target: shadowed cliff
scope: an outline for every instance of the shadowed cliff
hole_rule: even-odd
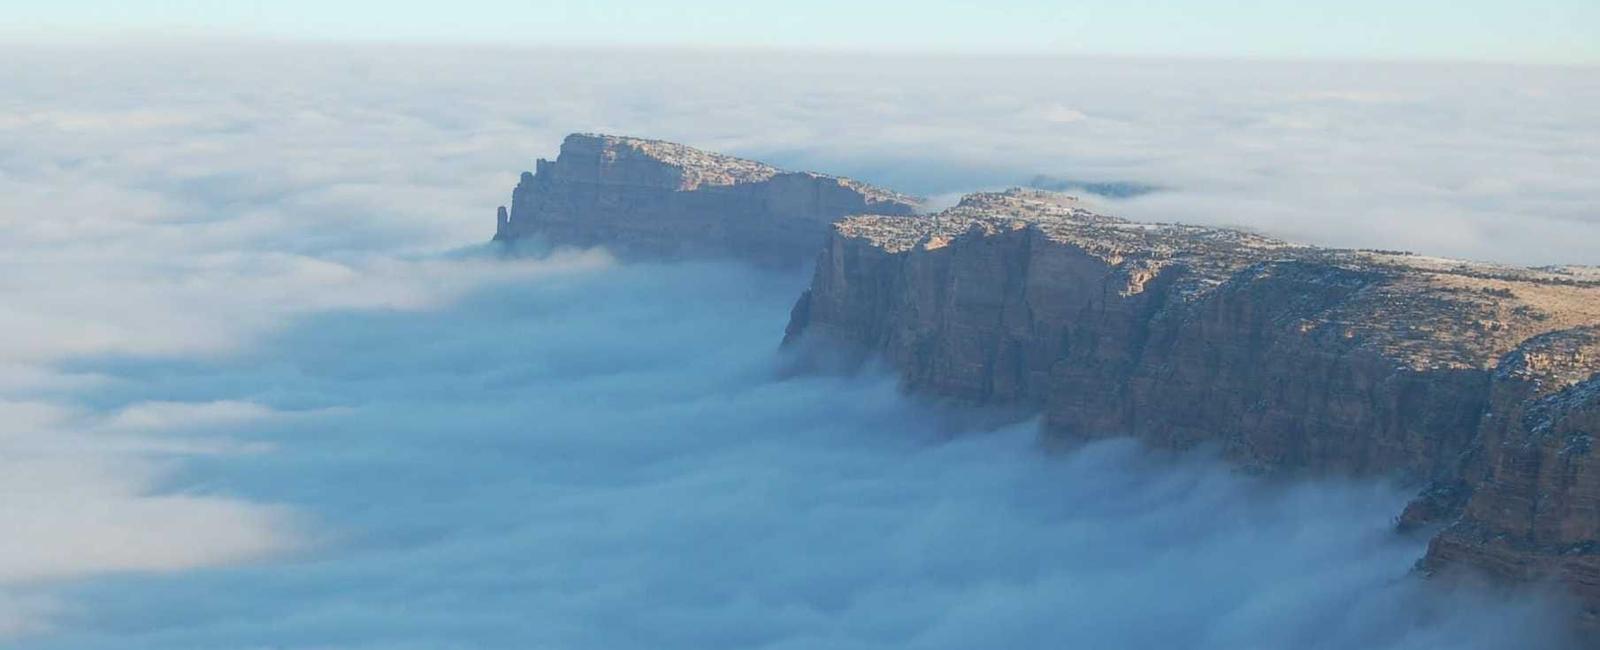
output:
[[[1600,604],[1600,483],[1588,441],[1600,415],[1599,274],[1583,267],[1535,270],[1424,257],[1389,251],[1334,250],[1296,245],[1234,230],[1130,222],[1089,212],[1068,196],[1025,190],[968,196],[959,206],[925,218],[858,216],[841,221],[818,261],[812,286],[799,300],[785,340],[814,335],[889,361],[910,389],[977,404],[1024,403],[1045,412],[1048,435],[1079,439],[1131,434],[1159,447],[1214,445],[1243,466],[1260,471],[1390,476],[1429,488],[1401,519],[1407,529],[1448,524],[1421,565],[1435,574],[1469,566],[1515,582],[1560,579],[1589,603],[1591,615]]]

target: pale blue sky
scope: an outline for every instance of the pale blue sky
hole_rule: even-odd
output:
[[[748,47],[967,53],[1501,61],[1600,64],[1600,0],[1120,0],[916,0],[710,0],[692,3],[651,0],[532,1],[496,0],[413,1],[409,0],[0,0],[0,37],[28,42],[248,36],[326,40],[529,45]]]

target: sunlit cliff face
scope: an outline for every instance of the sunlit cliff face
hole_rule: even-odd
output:
[[[23,647],[973,647],[1504,647],[1538,647],[1556,605],[1463,592],[1435,594],[1405,576],[1420,546],[1387,533],[1402,493],[1373,484],[1265,484],[1232,476],[1203,458],[1159,459],[1119,442],[1052,456],[1034,447],[1031,426],[956,432],[877,375],[789,377],[775,348],[801,277],[717,265],[627,266],[596,250],[506,258],[478,248],[517,173],[572,129],[644,133],[858,175],[929,194],[1013,182],[1040,171],[1171,186],[1120,206],[1176,218],[1233,221],[1354,245],[1374,231],[1397,246],[1522,261],[1584,260],[1595,226],[1571,207],[1594,198],[1556,178],[1589,178],[1586,87],[1552,71],[1516,75],[1517,100],[1473,102],[1451,122],[1434,119],[1463,95],[1477,99],[1494,84],[1398,83],[1416,71],[1314,75],[1212,68],[1179,79],[1157,67],[986,68],[997,84],[952,94],[937,81],[976,64],[884,64],[896,81],[833,61],[820,63],[599,55],[583,66],[500,53],[317,51],[24,53],[0,73],[11,101],[0,109],[0,284],[0,519],[0,643]],[[1503,160],[1505,173],[1486,177],[1450,160]],[[1384,150],[1335,147],[1352,131]]]

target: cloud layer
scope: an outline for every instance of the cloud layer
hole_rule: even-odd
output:
[[[0,634],[32,647],[560,645],[972,646],[974,637],[1136,645],[1176,632],[1220,648],[1319,640],[1377,647],[1425,647],[1457,638],[1494,640],[1489,626],[1527,624],[1548,609],[1494,606],[1465,593],[1424,600],[1403,573],[1419,549],[1384,534],[1399,494],[1381,488],[1325,484],[1266,489],[1195,460],[1153,460],[1122,444],[1049,459],[1030,446],[1025,428],[945,440],[929,415],[878,378],[775,379],[773,348],[799,277],[749,276],[716,267],[620,268],[601,250],[505,261],[476,252],[517,175],[572,130],[614,131],[659,137],[865,178],[933,196],[1023,182],[1037,174],[1164,188],[1105,207],[1128,216],[1244,225],[1321,243],[1396,248],[1526,263],[1596,262],[1600,88],[1586,69],[879,58],[261,45],[226,48],[6,49],[0,89],[0,494]]]
[[[1600,182],[1600,84],[1589,67],[1303,64],[1027,59],[955,59],[748,54],[258,46],[229,49],[16,50],[1,80],[11,97],[0,126],[14,143],[1,157],[7,213],[51,215],[51,219],[11,226],[59,240],[95,236],[119,241],[134,224],[167,223],[169,236],[235,242],[295,229],[299,251],[479,238],[484,208],[502,202],[516,175],[569,131],[596,130],[647,135],[856,175],[929,195],[1023,182],[1039,173],[1091,181],[1129,181],[1173,190],[1108,207],[1141,218],[1245,225],[1317,243],[1416,249],[1421,252],[1515,262],[1598,264]],[[113,225],[95,219],[110,207],[122,217]]]
[[[226,361],[122,363],[102,371],[141,379],[101,395],[116,402],[153,394],[190,401],[237,399],[296,416],[264,421],[234,434],[240,441],[273,446],[270,454],[200,458],[170,482],[176,490],[214,489],[258,501],[291,504],[316,523],[310,548],[272,564],[160,578],[88,581],[66,591],[79,610],[60,615],[57,633],[30,640],[34,648],[306,647],[387,648],[477,647],[654,648],[1286,647],[1319,648],[1554,647],[1555,610],[1535,598],[1503,603],[1469,592],[1437,591],[1407,576],[1421,543],[1396,537],[1389,526],[1405,494],[1388,486],[1332,482],[1272,485],[1236,476],[1204,457],[1156,458],[1121,440],[1058,455],[1037,448],[1029,423],[994,431],[946,431],[934,410],[902,398],[885,376],[786,378],[772,342],[799,277],[761,275],[734,266],[624,266],[491,286],[446,309],[419,313],[339,312],[307,320]]]

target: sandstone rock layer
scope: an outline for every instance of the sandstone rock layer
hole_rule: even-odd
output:
[[[809,261],[825,239],[834,220],[852,213],[908,215],[916,211],[917,199],[848,179],[807,172],[786,172],[758,162],[711,153],[668,142],[606,135],[574,134],[565,138],[556,161],[538,160],[534,173],[524,172],[513,194],[510,210],[497,216],[497,241],[539,236],[554,244],[585,246],[603,245],[629,255],[657,257],[716,256],[779,264],[797,264]]]
[[[955,208],[927,217],[857,216],[840,221],[818,259],[812,286],[796,305],[786,338],[821,337],[887,360],[913,390],[973,403],[1030,405],[1044,411],[1049,435],[1081,438],[1130,434],[1164,447],[1214,446],[1245,466],[1267,471],[1399,476],[1430,489],[1407,514],[1408,523],[1450,523],[1422,565],[1433,570],[1469,564],[1513,580],[1557,577],[1600,607],[1600,483],[1589,438],[1600,426],[1600,285],[1588,269],[1523,269],[1379,251],[1334,250],[1295,245],[1235,230],[1130,222],[1093,213],[1069,198],[1035,190],[971,195]]]
[[[1558,580],[1583,599],[1591,621],[1600,620],[1600,469],[1593,438],[1600,429],[1600,269],[1581,267],[1517,268],[1379,251],[1339,250],[1300,246],[1238,230],[1131,222],[1094,213],[1067,196],[1032,190],[974,194],[937,215],[916,215],[917,199],[842,178],[781,171],[764,164],[652,140],[577,133],[567,138],[556,161],[540,160],[497,214],[497,241],[538,236],[556,244],[603,245],[623,253],[653,257],[714,256],[784,264],[816,259],[813,283],[795,305],[784,341],[814,338],[890,363],[910,390],[973,404],[1021,406],[1045,413],[1047,435],[1074,438],[1133,435],[1162,447],[1214,446],[1248,469],[1401,477],[1425,489],[1400,517],[1402,527],[1439,529],[1419,567],[1432,574],[1472,570],[1513,582]]]

